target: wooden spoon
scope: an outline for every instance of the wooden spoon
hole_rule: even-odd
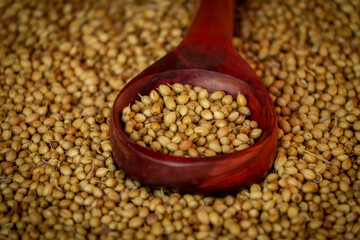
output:
[[[277,126],[275,110],[269,95],[259,78],[243,58],[241,58],[232,45],[234,0],[204,0],[198,4],[196,16],[185,38],[179,46],[155,63],[147,68],[124,87],[114,103],[110,119],[110,135],[114,157],[119,166],[130,176],[142,183],[154,186],[163,186],[182,191],[210,194],[219,193],[225,193],[238,190],[242,187],[248,186],[263,179],[272,167],[277,147]],[[138,94],[146,95],[161,84],[178,83],[204,87],[210,92],[221,89],[236,98],[238,91],[246,96],[252,114],[251,118],[257,121],[263,131],[261,136],[254,145],[244,150],[227,154],[223,154],[212,157],[186,158],[182,157],[176,157],[152,151],[139,145],[124,133],[124,125],[121,120],[122,109],[140,98]]]

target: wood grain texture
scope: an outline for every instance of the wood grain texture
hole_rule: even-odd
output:
[[[177,48],[149,67],[132,80],[119,94],[113,106],[110,121],[110,136],[115,160],[126,173],[135,179],[145,184],[168,187],[182,191],[210,194],[236,191],[262,179],[272,167],[277,147],[277,128],[275,110],[269,95],[261,81],[245,60],[240,57],[231,44],[232,34],[232,25],[234,1],[207,0],[198,5],[198,12],[184,40]],[[209,92],[221,89],[235,98],[240,91],[248,100],[248,105],[252,112],[251,118],[257,121],[263,132],[261,136],[254,145],[242,151],[205,158],[192,158],[176,157],[152,151],[137,144],[124,133],[121,118],[122,109],[129,104],[139,99],[138,94],[145,95],[161,84],[177,82],[205,87]]]

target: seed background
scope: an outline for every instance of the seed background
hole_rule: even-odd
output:
[[[360,175],[359,171],[360,139],[359,105],[360,81],[360,15],[360,2],[340,0],[306,1],[257,0],[238,3],[235,20],[234,46],[256,71],[270,92],[276,108],[280,130],[278,154],[272,172],[261,182],[232,195],[218,197],[176,193],[163,189],[145,187],[128,177],[116,167],[112,157],[107,124],[111,107],[118,93],[131,78],[177,45],[181,40],[191,20],[194,1],[58,1],[4,1],[0,2],[0,238],[15,239],[231,239],[246,239],[360,239]]]

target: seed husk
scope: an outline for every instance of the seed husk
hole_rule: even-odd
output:
[[[187,140],[184,140],[180,142],[179,145],[179,149],[184,151],[188,151],[191,147],[193,143],[191,141]]]
[[[171,90],[170,87],[169,87],[166,85],[160,85],[158,89],[161,95],[164,96],[169,96],[171,94]]]
[[[245,96],[240,93],[238,93],[237,98],[237,102],[239,106],[247,106],[247,100]]]
[[[214,118],[217,120],[223,120],[225,117],[223,113],[219,111],[215,111],[214,114]]]
[[[197,126],[199,127],[195,127],[194,130],[195,133],[201,135],[199,136],[204,136],[208,135],[209,131],[208,128],[207,128],[203,126]]]
[[[176,104],[173,98],[171,97],[167,97],[164,102],[166,107],[168,107],[166,108],[172,111],[176,109]]]
[[[178,105],[179,109],[178,110],[181,116],[186,116],[188,113],[188,108],[184,105]]]
[[[168,112],[164,114],[164,122],[166,126],[169,126],[176,121],[176,113],[174,112]]]
[[[158,138],[158,142],[164,147],[166,147],[170,142],[171,144],[171,141],[168,137],[164,136],[159,136]]]
[[[201,117],[206,120],[211,120],[213,119],[213,115],[211,111],[206,109],[207,110],[202,111],[201,113]]]
[[[253,128],[249,134],[249,137],[255,139],[259,138],[262,133],[262,130],[259,128],[255,128],[254,130]]]
[[[207,109],[211,107],[211,105],[210,101],[206,98],[202,98],[199,100],[199,104],[204,108]]]
[[[210,99],[214,101],[219,100],[223,98],[225,94],[224,92],[220,90],[218,90],[214,91],[210,96]]]
[[[138,113],[134,116],[134,120],[137,122],[141,122],[139,123],[145,122],[145,121],[147,118],[144,114],[140,113]]]
[[[155,103],[159,101],[159,95],[157,91],[153,90],[152,90],[149,95],[150,99],[153,103]]]
[[[214,140],[210,142],[209,143],[209,147],[208,145],[209,149],[210,149],[216,152],[217,153],[221,153],[222,151],[221,147],[218,140]]]
[[[184,87],[183,85],[179,83],[176,83],[171,86],[172,90],[176,93],[180,93],[184,91]]]
[[[176,100],[177,104],[181,104],[182,105],[186,104],[189,100],[189,96],[187,95],[182,94],[178,96],[177,95]]]

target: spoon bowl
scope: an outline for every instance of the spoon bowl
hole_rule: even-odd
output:
[[[212,0],[207,0],[198,3],[198,12],[183,42],[176,48],[161,59],[146,69],[125,86],[118,96],[114,103],[110,119],[110,136],[114,157],[119,166],[131,177],[145,184],[156,186],[163,186],[182,191],[210,194],[217,193],[225,193],[238,190],[261,180],[271,168],[276,153],[277,141],[277,128],[275,111],[269,95],[258,77],[245,60],[241,58],[232,45],[232,21],[234,5],[234,1]],[[124,126],[121,120],[122,109],[140,98],[137,94],[148,95],[152,89],[156,89],[160,84],[170,84],[179,83],[200,86],[211,92],[218,90],[223,90],[235,98],[239,92],[247,98],[252,120],[256,120],[262,130],[262,134],[255,144],[244,150],[210,157],[189,158],[166,155],[141,146],[127,136],[123,130]]]
[[[111,137],[115,159],[121,168],[128,174],[140,182],[158,186],[169,186],[177,190],[204,193],[223,193],[235,190],[261,180],[270,169],[275,152],[273,150],[276,145],[277,135],[273,134],[275,123],[272,119],[272,113],[267,106],[263,104],[261,96],[257,90],[247,83],[226,74],[206,70],[192,69],[174,70],[148,76],[132,81],[119,95],[113,110],[110,123],[112,127]],[[121,120],[122,109],[129,103],[139,99],[137,93],[147,94],[161,84],[172,84],[177,83],[188,84],[205,88],[210,92],[221,89],[235,98],[240,91],[247,98],[249,107],[252,113],[252,119],[257,121],[263,132],[255,144],[244,150],[212,157],[200,157],[196,158],[176,157],[160,153],[141,146],[127,136],[123,130],[124,126]],[[146,87],[142,86],[146,81]]]

